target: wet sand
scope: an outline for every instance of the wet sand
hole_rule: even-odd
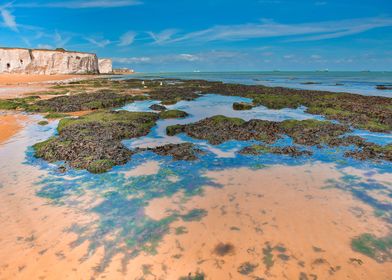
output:
[[[153,219],[162,219],[174,211],[184,214],[195,208],[204,209],[209,213],[199,221],[177,221],[172,224],[170,232],[162,239],[155,255],[142,254],[128,262],[125,272],[120,254],[115,256],[104,273],[97,273],[94,269],[103,255],[103,249],[99,249],[95,254],[89,254],[88,241],[76,247],[71,246],[77,236],[67,231],[74,223],[83,225],[95,220],[95,216],[77,207],[70,209],[60,205],[49,205],[46,200],[35,196],[32,178],[37,178],[43,171],[34,171],[16,187],[6,186],[0,190],[0,221],[3,227],[0,233],[0,258],[2,262],[0,269],[0,279],[85,279],[93,276],[97,279],[175,279],[197,271],[204,272],[207,279],[390,279],[392,268],[390,263],[379,264],[373,260],[350,249],[350,239],[367,231],[381,237],[388,233],[388,226],[381,220],[375,217],[371,208],[355,199],[349,193],[334,189],[325,189],[325,180],[342,176],[332,165],[322,164],[297,167],[277,166],[260,170],[238,169],[206,173],[208,177],[222,184],[222,188],[205,187],[203,195],[187,199],[180,192],[169,198],[153,199],[144,211]],[[154,174],[157,169],[157,162],[149,162],[129,172],[127,176]],[[239,273],[240,265],[247,262],[254,265],[254,270],[247,275]],[[215,251],[217,244],[230,244],[228,252],[219,254]],[[89,201],[87,194],[79,199]]]
[[[138,274],[141,278],[140,267],[144,264],[153,265],[153,275],[166,275],[161,279],[176,279],[191,272],[201,271],[205,273],[208,279],[272,279],[391,279],[392,267],[390,263],[380,264],[369,258],[351,250],[350,243],[352,238],[365,232],[373,233],[379,237],[388,234],[388,226],[381,220],[374,217],[372,208],[356,200],[348,193],[334,189],[323,189],[325,180],[339,177],[339,173],[332,166],[324,165],[289,167],[280,166],[258,171],[239,169],[208,173],[209,177],[224,185],[221,189],[207,187],[203,196],[194,198],[184,204],[180,204],[181,196],[176,196],[172,199],[155,199],[145,211],[150,216],[159,220],[172,211],[186,212],[194,208],[200,208],[208,211],[208,215],[199,222],[176,222],[173,227],[186,227],[187,233],[179,235],[172,234],[165,237],[159,249],[159,254],[153,257],[147,256],[139,257],[129,266],[130,274]],[[233,251],[223,256],[214,253],[214,248],[220,243],[233,245]],[[239,266],[247,261],[255,266],[254,271],[244,276],[238,272]],[[269,252],[271,259],[268,263],[265,259]],[[357,260],[363,261],[362,265],[358,264]]]
[[[22,129],[25,121],[27,120],[27,117],[22,115],[4,114],[6,115],[0,115],[0,145],[8,140]]]

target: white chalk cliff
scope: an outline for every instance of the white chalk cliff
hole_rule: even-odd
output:
[[[113,72],[112,64],[112,60],[110,59],[98,59],[99,72],[102,74],[109,74]]]
[[[62,50],[42,50],[11,48],[0,48],[0,73],[38,74],[45,74],[49,75],[56,74],[99,74],[98,60],[97,55],[90,53],[74,52]]]

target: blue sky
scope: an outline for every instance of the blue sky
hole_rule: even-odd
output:
[[[0,1],[0,45],[10,47],[47,48],[63,47],[67,49],[98,53],[99,57],[112,57],[115,67],[129,67],[139,71],[195,71],[286,70],[317,70],[321,69],[340,70],[392,70],[392,0],[196,0],[74,0],[66,1],[26,0]]]

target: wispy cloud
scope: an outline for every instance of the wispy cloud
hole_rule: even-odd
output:
[[[105,47],[111,43],[111,41],[106,39],[98,39],[90,37],[86,37],[88,38],[85,38],[88,42],[100,48],[104,48]]]
[[[172,38],[178,31],[177,29],[166,29],[159,33],[149,32],[148,33],[154,41],[154,43],[159,44],[163,44],[171,40]]]
[[[124,33],[120,38],[120,40],[118,44],[118,46],[123,47],[131,45],[134,41],[137,34],[135,33],[136,32],[131,31]]]
[[[206,62],[213,63],[217,61],[222,61],[235,59],[241,56],[242,54],[237,52],[221,51],[208,51],[210,52],[190,53],[171,54],[163,55],[159,55],[148,57],[145,56],[137,57],[113,58],[113,62],[121,64],[126,64],[130,65],[135,64],[153,64],[157,65],[166,64],[170,64],[174,62],[192,63],[199,62],[204,63]]]
[[[30,8],[40,8],[44,7],[49,8],[65,8],[72,9],[95,8],[114,8],[131,6],[138,5],[142,4],[142,2],[135,0],[90,0],[92,1],[84,0],[79,1],[72,1],[50,2],[46,2],[44,3],[38,2],[22,3],[14,5],[17,7]]]
[[[15,17],[7,8],[11,6],[12,4],[13,3],[8,3],[8,4],[1,6],[0,7],[0,14],[2,18],[4,26],[5,26],[16,32],[18,32],[18,25],[17,25]]]
[[[392,18],[367,18],[322,22],[295,24],[286,24],[270,21],[266,21],[259,23],[254,23],[235,25],[222,25],[181,35],[166,42],[169,43],[180,42],[187,41],[209,42],[216,41],[236,41],[260,38],[285,37],[290,37],[289,41],[300,41],[321,40],[342,37],[360,33],[377,28],[382,27],[392,26]]]
[[[127,57],[125,58],[112,58],[113,62],[119,63],[122,64],[134,64],[147,63],[151,61],[151,57]]]
[[[65,47],[67,43],[71,40],[71,36],[65,36],[61,34],[57,31],[56,31],[53,37],[55,44],[56,47]]]

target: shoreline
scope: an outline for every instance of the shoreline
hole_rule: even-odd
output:
[[[79,81],[96,79],[109,77],[111,75],[41,75],[19,74],[0,74],[0,99],[20,98],[33,93],[37,92],[41,92],[50,91],[52,86],[59,84],[67,84],[73,82]]]

